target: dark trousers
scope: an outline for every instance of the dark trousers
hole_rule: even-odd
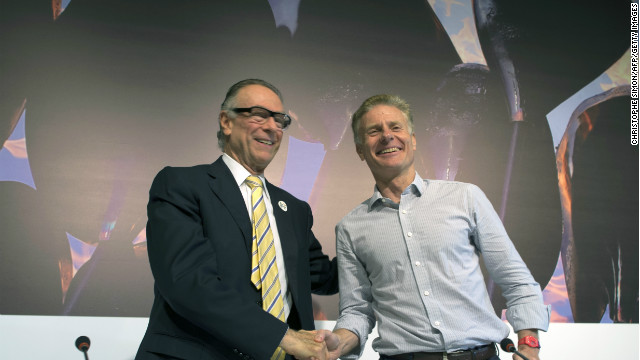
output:
[[[493,343],[491,344],[463,351],[459,351],[447,354],[436,352],[427,352],[409,353],[394,355],[388,355],[380,354],[380,360],[441,360],[445,359],[450,360],[500,360],[498,355],[499,353],[497,346]]]
[[[385,355],[380,354],[380,360],[393,360],[392,358]],[[498,355],[494,355],[488,359],[486,360],[500,360],[500,359]]]

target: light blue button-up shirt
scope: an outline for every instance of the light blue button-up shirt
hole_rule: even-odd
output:
[[[500,286],[507,301],[507,319],[516,331],[527,329],[548,330],[551,307],[543,304],[541,290],[514,247],[493,207],[482,191],[475,185],[450,181],[424,180],[416,174],[414,181],[402,194],[399,204],[383,197],[375,187],[372,197],[347,214],[336,227],[337,251],[340,279],[340,315],[335,328],[349,329],[359,337],[362,351],[367,339],[377,320],[379,337],[373,341],[373,350],[388,355],[411,352],[449,352],[497,342],[508,336],[509,328],[494,312],[485,284],[479,261],[480,254],[492,279]]]

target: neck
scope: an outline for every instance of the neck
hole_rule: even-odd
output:
[[[238,156],[233,152],[227,149],[223,152],[227,155],[237,163],[244,168],[252,175],[258,176],[263,174],[265,169],[263,168],[253,168],[251,167],[241,160],[239,156]]]
[[[390,199],[396,203],[399,203],[401,196],[402,192],[414,181],[415,177],[415,171],[407,172],[398,175],[393,177],[387,178],[380,176],[373,175],[376,181],[376,185],[381,194],[385,197]]]

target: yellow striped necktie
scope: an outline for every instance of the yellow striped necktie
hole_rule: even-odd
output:
[[[260,178],[256,176],[248,176],[245,182],[251,189],[251,194],[253,235],[252,246],[251,282],[255,285],[257,289],[262,291],[262,303],[263,309],[285,323],[283,295],[278,277],[278,273],[274,240],[267,213],[262,182]],[[271,357],[272,360],[281,360],[285,358],[285,353],[279,346]]]

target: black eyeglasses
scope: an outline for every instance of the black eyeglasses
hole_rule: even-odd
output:
[[[278,127],[283,130],[287,128],[290,124],[292,120],[290,116],[284,113],[272,111],[260,106],[252,106],[254,107],[242,108],[234,108],[230,110],[237,113],[249,113],[246,116],[252,117],[255,122],[259,124],[263,124],[267,121],[269,117],[273,117]]]

